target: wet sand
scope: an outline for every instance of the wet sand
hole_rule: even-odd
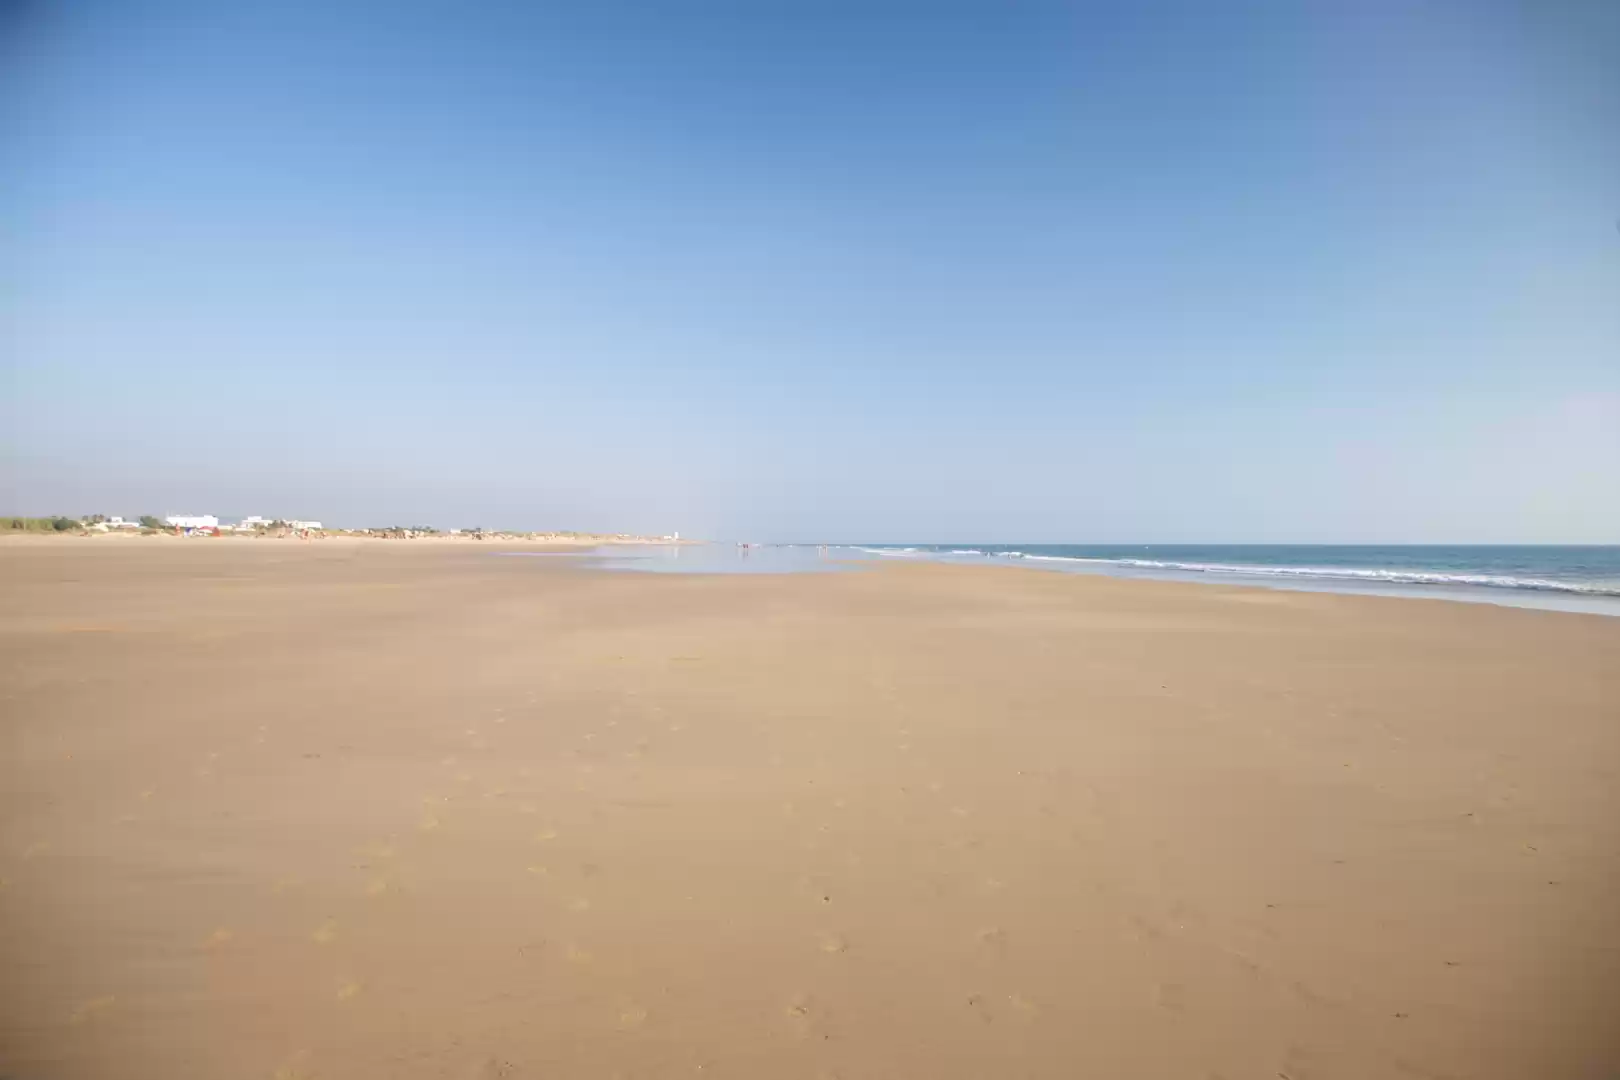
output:
[[[566,559],[503,559],[467,545],[1,542],[0,1075],[34,1080],[694,1077],[1601,1078],[1620,1068],[1620,620],[1470,605],[1048,575],[1021,569],[902,565],[849,574],[707,577],[593,573]]]

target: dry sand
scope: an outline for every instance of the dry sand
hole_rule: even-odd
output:
[[[698,1077],[713,1078],[1599,1078],[1620,1068],[1620,620],[1423,601],[1313,595],[933,565],[794,577],[643,576],[582,571],[567,559],[501,558],[468,546],[198,543],[0,545],[4,757],[0,781],[0,1075],[32,1080]]]

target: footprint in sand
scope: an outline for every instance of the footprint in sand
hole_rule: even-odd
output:
[[[107,995],[91,999],[83,1003],[74,1010],[70,1017],[70,1022],[76,1025],[89,1022],[103,1015],[116,1004],[116,995]]]
[[[358,980],[349,980],[340,984],[336,996],[339,1001],[348,1001],[353,999],[361,993],[364,987],[362,982]]]
[[[313,1075],[309,1070],[308,1063],[309,1051],[301,1051],[293,1056],[276,1069],[272,1075],[272,1080],[313,1080]]]
[[[1177,983],[1160,983],[1156,991],[1156,999],[1158,1006],[1166,1010],[1179,1013],[1185,1010],[1186,1002],[1186,995],[1184,987]]]
[[[557,839],[559,834],[555,828],[547,827],[540,830],[536,833],[534,838],[535,842],[540,843],[548,842]]]
[[[633,1002],[622,1005],[618,1017],[618,1028],[622,1031],[633,1031],[642,1027],[648,1016],[648,1011],[645,1007]]]
[[[311,936],[311,940],[317,944],[323,945],[331,943],[338,935],[338,926],[336,920],[328,919],[315,930]]]
[[[418,824],[418,830],[424,833],[436,831],[441,827],[441,820],[436,814],[430,813],[425,813],[421,818]]]
[[[1005,953],[1008,941],[1006,932],[1001,927],[990,927],[981,931],[978,936],[979,943],[997,954]]]
[[[229,943],[234,937],[233,931],[222,927],[212,931],[204,941],[204,948],[216,949]]]
[[[589,910],[591,906],[591,902],[588,898],[581,896],[576,896],[569,901],[568,907],[571,912],[582,913]]]
[[[790,999],[784,1010],[784,1014],[794,1038],[799,1039],[806,1039],[810,1037],[813,1028],[820,1019],[820,1010],[808,995],[801,993]]]
[[[1318,992],[1302,981],[1294,981],[1289,986],[1289,990],[1295,997],[1309,1005],[1319,1008],[1327,1008],[1336,1006],[1340,1003],[1328,995]]]
[[[591,953],[575,944],[569,944],[565,950],[565,957],[571,963],[581,966],[591,964],[594,958]]]
[[[848,948],[848,941],[840,935],[827,933],[821,935],[818,941],[818,949],[822,954],[834,955],[846,952]]]

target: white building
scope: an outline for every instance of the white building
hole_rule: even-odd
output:
[[[138,521],[128,521],[118,516],[112,516],[104,523],[108,529],[137,529],[141,527]]]
[[[313,531],[322,530],[322,524],[318,521],[289,520],[287,523],[292,529],[302,531]]]
[[[218,517],[214,515],[169,515],[164,520],[168,526],[181,529],[217,529],[219,525]]]
[[[271,519],[258,516],[250,516],[242,519],[237,525],[237,529],[241,531],[251,531],[260,528],[268,528],[272,523]]]

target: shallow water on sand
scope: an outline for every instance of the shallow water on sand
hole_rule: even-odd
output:
[[[1620,547],[1497,547],[1270,545],[1265,546],[883,545],[743,545],[711,544],[601,548],[577,556],[600,568],[642,572],[715,574],[820,572],[859,569],[878,561],[924,561],[976,565],[1011,565],[1057,572],[1099,574],[1114,577],[1234,584],[1289,590],[1433,598],[1582,613],[1620,616]]]

